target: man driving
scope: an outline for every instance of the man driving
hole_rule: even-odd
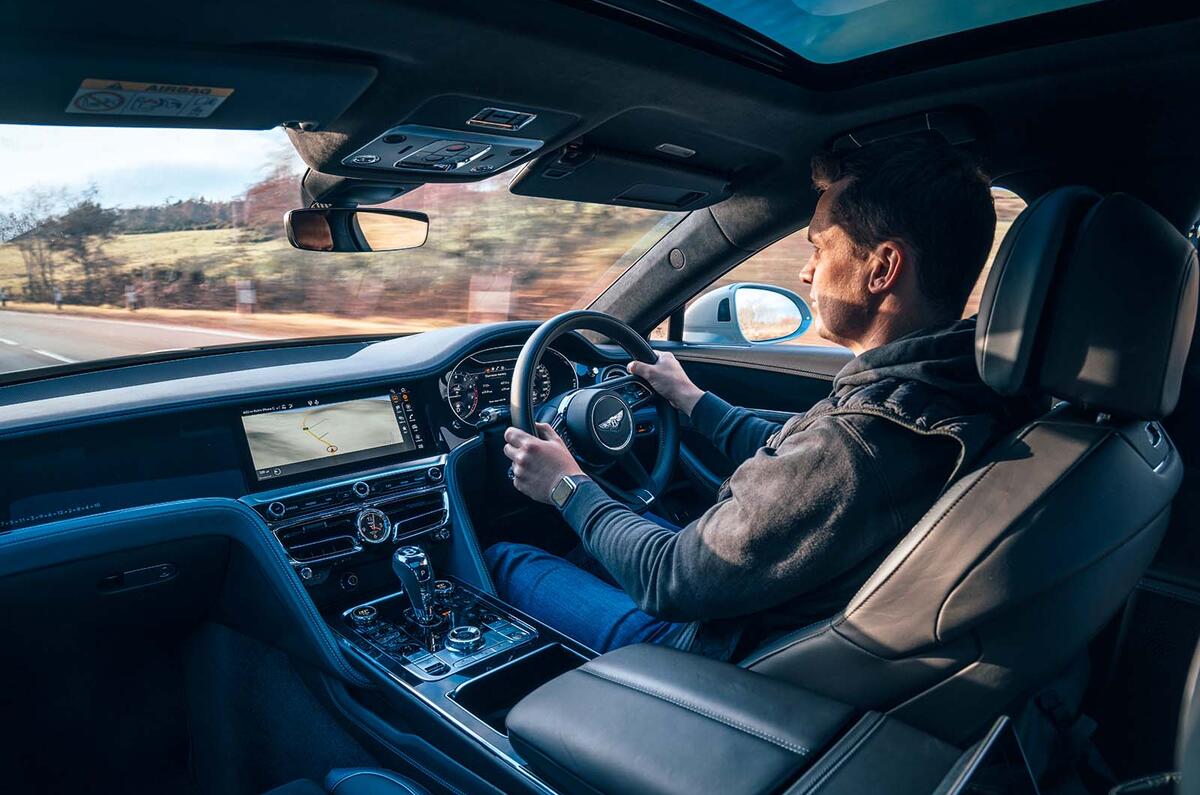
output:
[[[565,477],[574,488],[560,512],[582,541],[575,563],[525,544],[499,542],[485,552],[500,595],[521,610],[600,652],[639,642],[661,643],[726,659],[783,632],[835,614],[949,485],[1009,423],[1009,407],[979,379],[974,359],[975,320],[959,320],[992,247],[996,217],[988,181],[971,159],[934,134],[893,139],[812,160],[813,184],[820,195],[808,231],[815,253],[799,274],[810,290],[818,334],[857,354],[834,378],[830,396],[780,426],[697,388],[669,352],[652,365],[634,361],[630,366],[738,466],[713,507],[683,529],[632,512],[589,480],[559,437],[546,424],[538,424],[539,438],[510,427],[504,436],[517,490],[544,504]]]

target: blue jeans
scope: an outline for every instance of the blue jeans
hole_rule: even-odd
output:
[[[660,620],[638,609],[632,599],[618,588],[570,562],[531,545],[499,541],[484,552],[485,560],[491,571],[500,597],[513,606],[567,636],[601,653],[632,644],[661,642],[673,630],[683,625]],[[680,529],[648,513],[646,518],[669,529]]]

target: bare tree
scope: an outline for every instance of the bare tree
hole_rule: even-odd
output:
[[[46,299],[52,294],[56,281],[53,237],[55,233],[53,226],[56,214],[65,202],[65,193],[61,190],[34,189],[27,193],[21,205],[14,210],[0,214],[0,237],[16,246],[22,258],[26,271],[26,292],[31,299]]]

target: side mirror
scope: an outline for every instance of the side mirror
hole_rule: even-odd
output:
[[[738,283],[718,288],[696,299],[686,310],[684,319],[683,342],[692,343],[745,346],[778,343],[799,337],[807,331],[812,322],[812,312],[803,298],[794,292],[771,285],[752,283]]]
[[[355,252],[388,251],[420,247],[427,241],[429,219],[425,213],[383,209],[326,208],[322,209],[301,209],[289,211],[284,218],[288,240],[295,248],[310,251]]]

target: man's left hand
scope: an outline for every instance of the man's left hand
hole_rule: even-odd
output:
[[[511,426],[504,434],[505,444],[503,452],[512,463],[515,487],[522,493],[538,502],[551,504],[550,493],[564,476],[584,474],[560,437],[547,423],[535,423],[539,438]]]

